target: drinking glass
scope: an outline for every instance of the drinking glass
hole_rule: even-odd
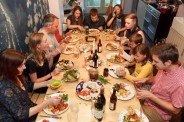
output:
[[[74,48],[73,52],[74,54],[74,58],[77,59],[79,58],[80,54],[80,52],[78,48]]]
[[[78,117],[79,107],[78,103],[72,103],[70,106],[70,113],[67,114],[67,116],[68,122],[78,122]]]

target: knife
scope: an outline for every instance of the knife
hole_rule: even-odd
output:
[[[41,117],[45,117],[49,118],[62,119],[62,117],[53,116],[41,115],[39,116]]]

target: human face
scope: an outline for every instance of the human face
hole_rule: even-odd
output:
[[[57,19],[55,19],[53,23],[52,28],[53,33],[55,33],[55,32],[57,29],[59,24],[59,20]]]
[[[132,50],[133,49],[137,46],[137,44],[133,42],[129,42],[129,46]]]
[[[132,19],[126,18],[125,21],[125,27],[128,29],[133,29],[136,25],[136,21]]]
[[[97,15],[95,16],[91,16],[91,20],[94,22],[98,21],[98,16]]]
[[[23,75],[22,74],[24,70],[25,69],[26,69],[25,63],[25,59],[22,64],[17,68],[19,72],[18,76],[19,75]]]
[[[144,61],[146,57],[146,55],[143,55],[138,52],[134,55],[135,60],[139,63]]]
[[[114,10],[118,16],[120,14],[120,10],[119,6],[116,6],[114,9]]]
[[[38,48],[41,50],[46,52],[48,50],[49,46],[49,44],[45,36],[43,36],[43,37],[40,44],[38,44]]]
[[[74,15],[75,19],[79,19],[80,15],[81,17],[81,12],[78,10],[77,9],[74,13]]]
[[[164,70],[168,67],[164,64],[166,63],[164,63],[159,59],[157,55],[152,55],[152,61],[153,59],[152,64],[155,65],[158,70]]]

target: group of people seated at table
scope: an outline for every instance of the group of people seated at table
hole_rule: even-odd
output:
[[[142,107],[150,122],[166,122],[172,118],[172,114],[178,114],[184,106],[184,82],[183,78],[184,74],[184,70],[178,61],[179,57],[179,53],[177,48],[174,45],[165,43],[157,45],[150,49],[144,42],[144,34],[138,26],[138,21],[135,13],[131,13],[124,17],[122,13],[122,9],[121,5],[115,5],[112,12],[108,17],[107,22],[103,17],[98,15],[97,9],[93,8],[90,11],[89,16],[85,16],[84,20],[81,8],[77,6],[73,9],[73,13],[67,19],[67,27],[68,27],[66,35],[61,36],[58,31],[59,18],[52,14],[45,15],[42,26],[39,31],[30,35],[29,40],[29,45],[30,51],[27,57],[21,52],[11,49],[5,49],[0,52],[0,110],[1,112],[0,121],[15,122],[19,121],[22,122],[35,121],[37,113],[47,106],[50,105],[57,105],[61,98],[53,97],[48,99],[38,105],[34,104],[29,97],[28,92],[35,90],[35,92],[44,93],[46,92],[50,79],[54,76],[60,73],[61,69],[54,67],[60,57],[60,53],[64,50],[68,41],[63,37],[69,35],[70,35],[70,30],[74,29],[85,30],[84,26],[97,29],[101,31],[108,28],[113,29],[116,33],[115,41],[120,41],[121,45],[119,51],[120,56],[124,58],[127,61],[120,64],[126,67],[134,67],[134,71],[130,73],[125,72],[123,68],[118,69],[117,75],[122,77],[135,84],[137,89],[137,98],[143,101]],[[157,74],[153,77],[153,64],[158,70]],[[128,43],[126,50],[124,45]],[[149,86],[145,90],[145,84]]]

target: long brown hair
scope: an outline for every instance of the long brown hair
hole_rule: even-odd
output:
[[[21,66],[21,65],[25,59],[25,57],[24,53],[18,51],[13,49],[6,49],[4,50],[0,53],[0,80],[9,80],[15,82],[17,84],[19,84],[19,82],[17,78],[18,77],[19,77],[21,81],[22,80],[24,79],[25,80],[24,76],[23,75],[23,74],[19,76],[17,75],[19,74],[18,67]]]
[[[138,19],[136,14],[135,13],[131,13],[129,14],[125,17],[125,21],[127,19],[131,19],[135,21],[136,22],[135,26],[133,30],[135,30],[138,26]]]
[[[45,58],[45,53],[47,52],[44,52],[38,49],[37,46],[39,44],[40,44],[44,36],[44,34],[42,33],[35,33],[31,34],[31,35],[29,39],[30,56],[29,54],[28,59],[31,59],[35,61],[38,65],[42,65],[46,57]]]
[[[79,10],[81,14],[80,15],[78,22],[78,24],[82,26],[83,24],[83,15],[82,10],[80,6],[76,6],[73,8],[72,17],[72,22],[70,23],[75,24],[76,24],[75,15],[74,15],[77,10]]]

